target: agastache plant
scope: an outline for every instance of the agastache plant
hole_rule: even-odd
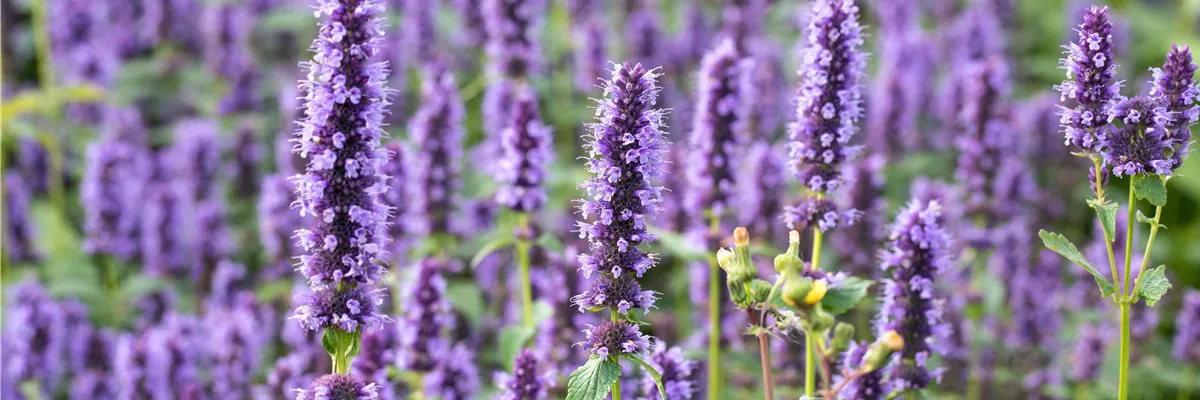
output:
[[[314,380],[308,390],[301,390],[296,397],[304,399],[378,399],[376,385],[349,374],[351,363],[361,348],[361,336],[364,330],[378,328],[390,319],[378,313],[382,303],[381,290],[374,287],[386,270],[380,265],[387,261],[387,228],[390,208],[379,201],[379,196],[388,190],[387,177],[381,172],[390,155],[379,143],[386,133],[380,128],[384,112],[389,103],[384,81],[388,75],[386,63],[369,61],[379,50],[382,30],[384,6],[373,0],[321,0],[314,14],[318,17],[325,15],[312,46],[314,60],[303,65],[309,69],[308,78],[299,84],[305,96],[304,114],[294,138],[294,152],[310,160],[304,173],[292,178],[297,187],[298,199],[294,204],[311,225],[297,231],[296,236],[307,255],[301,255],[297,270],[304,275],[312,291],[299,297],[294,318],[308,331],[325,331],[321,343],[333,360],[333,373]]]
[[[1120,347],[1117,398],[1123,400],[1128,399],[1132,306],[1140,300],[1152,308],[1171,287],[1165,275],[1165,265],[1149,268],[1150,255],[1159,229],[1162,210],[1167,201],[1167,182],[1188,150],[1191,125],[1196,122],[1195,69],[1189,48],[1176,46],[1172,48],[1162,69],[1155,69],[1150,95],[1126,99],[1120,96],[1118,83],[1112,82],[1115,71],[1112,52],[1112,23],[1108,21],[1108,8],[1090,7],[1079,30],[1079,42],[1068,45],[1063,64],[1068,72],[1068,80],[1059,86],[1065,100],[1069,97],[1077,103],[1072,109],[1064,106],[1063,119],[1067,143],[1078,147],[1093,163],[1088,180],[1097,198],[1088,199],[1101,224],[1110,273],[1103,273],[1094,265],[1064,236],[1043,230],[1039,232],[1045,246],[1082,267],[1094,277],[1104,299],[1110,296],[1120,310]],[[1119,177],[1129,177],[1129,184],[1123,260],[1114,255],[1119,203],[1107,201],[1104,191],[1109,171]],[[1151,226],[1140,267],[1134,265],[1134,220]],[[1138,200],[1146,200],[1155,207],[1154,217],[1148,217],[1138,210]],[[1130,275],[1137,269],[1136,280]]]
[[[886,353],[869,357],[870,363],[861,358],[841,375],[845,378],[835,386],[830,383],[830,365],[837,361],[848,348],[854,329],[852,325],[837,322],[835,315],[848,311],[864,297],[871,282],[838,272],[830,274],[813,269],[800,258],[800,233],[794,230],[789,232],[789,245],[786,252],[774,257],[774,267],[777,274],[773,283],[759,278],[758,268],[751,255],[749,234],[745,226],[734,229],[734,246],[732,250],[722,248],[715,254],[720,267],[727,275],[727,286],[731,300],[737,308],[746,311],[751,325],[748,332],[758,338],[765,400],[774,399],[770,336],[780,336],[794,341],[803,340],[812,344],[814,353],[819,352],[824,373],[827,398],[837,398],[837,392],[851,381],[881,368],[889,358],[903,344],[895,344],[896,332],[883,332],[880,344],[872,345],[873,351]],[[816,360],[806,360],[807,369],[815,368]],[[815,381],[806,381],[806,386],[815,385]],[[803,332],[804,338],[800,340],[798,332]],[[833,331],[832,337],[826,333]]]
[[[749,103],[749,76],[753,63],[739,52],[733,40],[727,39],[704,57],[699,74],[699,90],[692,131],[689,137],[686,167],[687,179],[690,185],[685,192],[684,207],[691,213],[702,213],[704,223],[694,228],[711,236],[719,235],[721,221],[731,202],[735,200],[737,157],[747,134]],[[708,289],[708,393],[713,396],[720,392],[721,380],[720,362],[721,302],[719,279],[719,268],[714,259],[708,265],[707,283]]]
[[[831,191],[844,187],[846,182],[840,171],[844,163],[855,159],[861,151],[860,146],[850,144],[851,139],[858,130],[857,124],[863,115],[861,82],[864,78],[866,56],[860,49],[863,43],[862,27],[858,22],[858,8],[852,0],[822,0],[813,4],[806,31],[807,39],[799,72],[801,81],[798,93],[796,120],[789,128],[791,167],[795,176],[810,192],[810,196],[795,207],[785,207],[785,219],[791,228],[813,227],[811,271],[820,271],[821,245],[824,233],[840,225],[852,225],[862,214],[856,210],[839,211],[836,204],[825,196]],[[829,326],[822,329],[806,329],[805,396],[815,395],[815,368],[818,339]],[[808,328],[819,328],[810,323]]]
[[[594,175],[580,185],[587,193],[578,208],[584,220],[576,222],[581,237],[588,240],[591,253],[578,256],[582,277],[592,280],[589,288],[571,300],[583,311],[609,310],[610,318],[585,329],[585,340],[578,344],[592,353],[588,361],[570,375],[567,399],[599,399],[610,393],[614,400],[622,398],[620,358],[646,366],[641,357],[650,347],[649,337],[642,333],[633,309],[649,310],[658,296],[655,292],[642,289],[638,279],[655,264],[656,256],[643,252],[641,245],[653,242],[658,235],[648,232],[649,222],[660,209],[662,188],[650,183],[661,176],[665,153],[669,145],[664,134],[665,111],[653,108],[659,92],[657,70],[627,63],[614,65],[611,78],[603,83],[605,99],[598,101],[597,122],[588,126],[587,169]]]

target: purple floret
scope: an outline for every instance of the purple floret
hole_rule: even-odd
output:
[[[334,373],[322,376],[313,381],[307,390],[299,389],[296,392],[295,400],[379,400],[378,388],[375,383],[366,383],[359,377],[352,375],[342,375]]]
[[[722,216],[735,194],[735,187],[738,156],[748,135],[749,113],[752,103],[750,75],[754,63],[739,53],[732,40],[725,40],[704,57],[699,74],[698,93],[692,131],[688,139],[687,180],[691,186],[685,192],[685,207],[698,216],[707,210],[718,216]]]
[[[1173,122],[1168,125],[1165,135],[1171,142],[1170,152],[1174,169],[1179,168],[1189,152],[1192,140],[1191,128],[1200,118],[1200,106],[1196,105],[1197,98],[1200,94],[1200,88],[1196,84],[1194,78],[1197,67],[1192,60],[1192,55],[1188,46],[1173,45],[1162,68],[1152,68],[1154,78],[1150,95],[1159,99],[1171,114]]]
[[[652,355],[647,359],[647,363],[661,374],[665,400],[691,400],[699,397],[698,389],[700,385],[696,362],[684,357],[682,349],[678,347],[668,348],[660,344],[655,349]],[[656,382],[648,376],[643,379],[642,387],[648,399],[656,399],[660,397]]]
[[[1121,121],[1122,125],[1106,127],[1107,132],[1102,139],[1102,153],[1105,163],[1112,167],[1112,172],[1118,176],[1150,174],[1169,176],[1173,172],[1174,162],[1170,157],[1172,140],[1167,136],[1167,129],[1173,122],[1172,116],[1160,99],[1138,96],[1117,102],[1110,110],[1110,121]]]
[[[496,202],[516,212],[530,212],[538,210],[548,202],[544,181],[547,174],[546,167],[553,159],[553,130],[542,122],[538,111],[537,100],[531,88],[527,87],[516,95],[508,124],[500,134],[501,158],[498,165],[499,171],[497,178],[501,185],[496,194]]]
[[[623,321],[616,322],[602,321],[597,326],[590,325],[583,331],[586,337],[586,341],[578,344],[588,350],[591,354],[602,357],[617,356],[624,354],[640,355],[650,349],[650,338],[640,332],[637,325]]]

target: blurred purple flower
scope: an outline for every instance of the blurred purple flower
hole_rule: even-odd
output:
[[[1176,320],[1176,335],[1173,340],[1172,355],[1178,361],[1195,364],[1200,362],[1200,291],[1192,290],[1184,295],[1183,303]]]
[[[446,352],[450,351],[450,346],[443,333],[454,328],[455,320],[450,304],[446,298],[446,283],[441,274],[446,267],[444,262],[433,258],[428,258],[419,262],[415,269],[415,277],[403,293],[405,301],[402,320],[398,321],[400,351],[398,355],[399,366],[407,371],[430,372],[444,359],[448,359]]]
[[[1200,95],[1200,86],[1196,85],[1194,76],[1197,67],[1192,60],[1192,55],[1188,46],[1173,45],[1162,68],[1152,68],[1154,78],[1150,95],[1166,106],[1172,117],[1172,123],[1168,125],[1164,135],[1172,142],[1170,152],[1174,169],[1179,168],[1187,155],[1192,142],[1191,128],[1200,118],[1200,107],[1195,103]]]
[[[737,156],[744,151],[743,144],[747,139],[749,126],[748,116],[752,103],[750,75],[754,62],[739,53],[732,40],[726,39],[704,57],[699,74],[698,92],[692,130],[688,138],[687,179],[690,185],[684,193],[685,208],[693,214],[693,220],[700,224],[705,219],[702,213],[710,212],[717,218],[722,217],[730,201],[734,200],[738,161]]]
[[[453,234],[452,218],[459,208],[458,193],[461,189],[464,108],[457,92],[457,86],[451,72],[444,71],[431,75],[422,86],[424,90],[422,105],[410,122],[409,133],[413,146],[413,215],[421,217],[412,219],[414,233],[433,234]]]
[[[4,186],[3,201],[5,216],[3,226],[5,262],[17,263],[34,262],[42,258],[35,246],[36,231],[30,213],[30,204],[31,190],[20,173],[11,171],[4,174],[3,188]]]
[[[496,194],[496,201],[516,212],[533,212],[543,207],[548,201],[544,181],[547,174],[546,168],[553,159],[553,130],[542,122],[538,110],[537,99],[531,88],[527,87],[516,95],[508,124],[500,134],[501,158],[498,165],[499,171],[497,178],[501,185]]]
[[[547,398],[547,388],[554,383],[549,376],[539,373],[538,360],[530,349],[526,348],[521,350],[514,360],[514,370],[513,375],[499,374],[496,380],[502,392],[498,398],[502,400],[541,400]]]
[[[467,400],[476,398],[480,388],[478,373],[475,363],[475,353],[468,348],[464,343],[458,343],[440,355],[441,361],[434,370],[424,377],[424,391],[426,395],[444,400]]]
[[[138,209],[141,198],[148,160],[143,149],[121,141],[116,137],[105,135],[87,147],[87,165],[80,189],[81,200],[85,207],[84,230],[84,251],[90,254],[107,254],[123,261],[131,261],[137,257],[139,249],[137,237],[139,229]]]
[[[648,364],[660,374],[665,396],[661,396],[668,400],[690,400],[699,397],[698,389],[700,385],[697,372],[697,366],[695,362],[684,357],[683,352],[679,347],[672,347],[668,349],[665,345],[659,344],[647,360]],[[647,376],[643,380],[641,385],[647,399],[655,399],[660,397],[656,383],[651,377]]]

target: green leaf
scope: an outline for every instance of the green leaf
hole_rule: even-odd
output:
[[[1161,229],[1166,229],[1166,226],[1160,223],[1156,223],[1153,218],[1143,214],[1141,210],[1136,210],[1136,220],[1140,223],[1144,223],[1153,227],[1157,224],[1157,227]]]
[[[586,363],[571,373],[568,384],[567,400],[603,400],[611,392],[611,385],[621,376],[621,369],[618,363],[606,357],[592,355]]]
[[[541,235],[537,238],[535,243],[540,247],[560,255],[564,253],[565,247],[556,235],[548,234],[549,233]]]
[[[1062,235],[1044,230],[1040,230],[1039,234],[1045,246],[1059,254],[1088,271],[1094,278],[1101,291],[1102,299],[1110,295],[1115,291],[1115,286],[1097,270],[1095,266],[1088,261],[1078,250],[1075,245]]]
[[[1165,206],[1167,199],[1167,194],[1165,184],[1161,177],[1154,175],[1141,174],[1132,176],[1133,187],[1138,198],[1147,200],[1152,204],[1156,206]]]
[[[504,236],[491,241],[483,245],[481,249],[475,254],[471,260],[470,265],[472,269],[477,268],[487,256],[494,252],[513,245],[515,243],[515,239],[510,236]]]
[[[820,302],[824,310],[835,315],[840,315],[851,309],[863,298],[867,295],[868,289],[873,282],[872,281],[854,277],[849,277],[840,282],[838,287],[829,289],[824,297]]]
[[[653,228],[652,232],[658,235],[659,240],[658,243],[662,248],[665,253],[690,261],[704,261],[708,260],[710,256],[708,252],[703,249],[698,247],[683,235],[657,228]]]
[[[122,299],[127,302],[131,302],[151,293],[169,288],[168,282],[164,280],[147,275],[142,274],[138,274],[127,278],[121,282],[120,294]]]
[[[1165,275],[1165,265],[1161,265],[1157,267],[1149,270],[1142,276],[1142,280],[1139,291],[1135,296],[1145,299],[1147,305],[1153,307],[1172,286]]]
[[[448,283],[446,296],[455,310],[462,314],[472,326],[477,328],[480,324],[486,312],[486,304],[483,297],[483,294],[473,281],[463,281],[457,280]]]
[[[543,300],[538,300],[533,303],[532,319],[535,326],[541,325],[544,321],[548,320],[554,316],[555,312],[554,308],[547,302]]]
[[[322,346],[326,351],[329,354],[334,357],[337,357],[340,349],[340,337],[336,333],[334,329],[325,329],[322,336]]]
[[[1097,203],[1094,199],[1089,199],[1088,204],[1096,211],[1097,215],[1102,223],[1106,238],[1114,238],[1115,236],[1116,214],[1118,210],[1119,206],[1117,203],[1108,203],[1101,205]]]
[[[642,366],[653,379],[657,387],[661,400],[666,400],[664,387],[661,374],[645,361],[636,355],[630,354],[624,354],[622,357],[633,361]]]
[[[625,321],[637,325],[651,325],[642,319],[638,314],[641,310],[631,310],[623,315]]]
[[[535,329],[520,326],[505,326],[501,331],[498,338],[499,356],[506,367],[506,369],[511,371],[513,367],[513,361],[521,349],[532,339],[535,334]]]

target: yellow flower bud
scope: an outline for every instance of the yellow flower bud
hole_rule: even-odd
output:
[[[747,229],[744,227],[737,227],[734,231],[734,241],[736,246],[745,246],[749,244],[749,237]]]
[[[891,330],[886,332],[881,336],[880,341],[888,348],[893,351],[898,351],[902,349],[904,345],[904,339],[896,332]]]

